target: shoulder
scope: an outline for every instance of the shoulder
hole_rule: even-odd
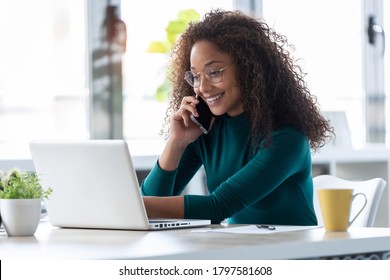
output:
[[[297,129],[291,126],[287,126],[273,131],[272,134],[272,139],[276,138],[280,138],[293,140],[300,141],[306,141],[308,140],[306,136],[306,135]]]
[[[309,141],[306,135],[297,129],[291,126],[287,126],[273,131],[269,140],[268,143],[263,142],[259,144],[263,147],[259,150],[267,150],[278,151],[284,154],[296,154],[298,155],[307,154],[303,151],[310,152],[310,148]]]

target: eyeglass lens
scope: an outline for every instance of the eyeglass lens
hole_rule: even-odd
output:
[[[227,68],[225,67],[223,68],[218,69],[210,68],[205,68],[203,72],[203,76],[209,81],[214,84],[221,82],[222,78],[222,72]],[[185,79],[189,84],[195,88],[199,87],[200,85],[201,80],[200,75],[201,72],[197,74],[192,73],[191,71],[187,71],[185,74]]]

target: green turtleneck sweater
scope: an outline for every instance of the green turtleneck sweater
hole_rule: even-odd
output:
[[[201,136],[187,147],[176,170],[167,172],[161,169],[157,162],[141,186],[142,194],[148,196],[165,196],[180,195],[188,183],[201,166],[204,166],[209,195],[184,195],[185,211],[185,218],[198,218],[209,219],[214,223],[219,223],[228,217],[228,223],[243,224],[313,225],[317,224],[316,218],[313,206],[313,186],[311,170],[311,157],[310,148],[307,137],[297,130],[291,127],[286,127],[276,130],[272,134],[271,144],[261,148],[253,155],[251,148],[249,118],[245,112],[236,117],[223,116],[217,117],[210,132]]]

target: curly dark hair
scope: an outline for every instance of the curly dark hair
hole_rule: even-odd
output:
[[[311,148],[315,151],[326,144],[327,140],[334,133],[329,121],[322,116],[315,96],[311,95],[304,79],[305,75],[299,66],[295,65],[290,53],[286,48],[294,47],[289,45],[285,36],[279,34],[262,20],[258,20],[246,15],[239,11],[225,11],[218,9],[211,11],[205,15],[202,21],[190,24],[178,40],[171,53],[170,78],[173,87],[165,121],[165,128],[169,127],[169,116],[180,107],[181,101],[184,96],[194,95],[194,89],[184,81],[184,72],[190,69],[190,52],[195,43],[202,40],[211,42],[222,52],[231,55],[238,71],[238,82],[241,92],[244,111],[248,114],[251,121],[251,138],[254,145],[258,145],[259,135],[268,139],[273,130],[288,125],[295,127],[308,137]]]

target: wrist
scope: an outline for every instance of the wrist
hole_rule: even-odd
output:
[[[166,145],[167,146],[168,146],[173,150],[174,150],[178,152],[183,152],[190,143],[181,139],[168,138]]]
[[[161,169],[168,171],[172,171],[176,169],[177,169],[180,159],[184,151],[188,144],[184,143],[181,141],[175,141],[171,139],[168,139],[168,140],[162,154],[161,155],[158,162]]]

